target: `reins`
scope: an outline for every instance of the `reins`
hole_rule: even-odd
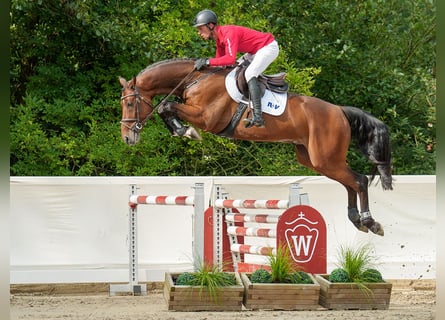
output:
[[[137,97],[136,98],[137,118],[121,119],[120,123],[124,125],[129,129],[133,131],[138,132],[142,130],[146,123],[160,107],[161,107],[184,82],[188,81],[191,75],[196,69],[192,69],[178,84],[175,88],[170,91],[170,93],[165,96],[161,100],[155,107],[144,97],[140,94],[135,83],[134,88],[134,93],[128,94],[122,97],[121,96],[121,101],[129,97],[133,96]],[[139,114],[139,105],[140,99],[152,108],[152,110],[141,122]],[[135,124],[131,127],[126,124],[126,122],[135,122]]]
[[[154,106],[144,97],[140,94],[135,83],[134,86],[134,93],[128,94],[121,97],[121,101],[129,97],[135,96],[136,98],[137,118],[121,119],[120,123],[125,126],[129,129],[135,132],[140,132],[146,123],[161,106],[164,105],[177,89],[190,79],[191,76],[195,69],[192,69],[170,92],[170,93],[163,97],[159,103]],[[139,111],[139,107],[140,99],[153,109],[143,120],[140,120]],[[191,87],[200,81],[224,69],[220,67],[221,68],[216,68],[210,72],[203,75],[199,77],[184,88],[187,89]],[[127,125],[126,122],[134,122],[134,125],[132,126]]]

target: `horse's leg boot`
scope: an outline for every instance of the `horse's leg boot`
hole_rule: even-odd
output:
[[[261,95],[257,77],[254,77],[248,81],[248,85],[250,96],[253,106],[253,119],[249,119],[247,118],[243,119],[244,124],[245,122],[245,127],[248,128],[254,125],[258,127],[264,127],[264,121],[262,117],[261,102]]]
[[[186,128],[184,135],[184,136],[189,138],[193,140],[202,140],[202,138],[199,133],[194,127],[190,126],[186,126],[185,128]]]
[[[172,133],[173,136],[182,136],[195,140],[202,140],[202,138],[198,132],[194,127],[190,126],[184,126],[177,118],[173,117],[170,120],[171,127],[173,128]]]
[[[182,124],[177,118],[173,117],[171,117],[169,123],[170,121],[171,126],[173,129],[172,135],[175,136],[183,136],[186,132],[186,127],[182,125]]]

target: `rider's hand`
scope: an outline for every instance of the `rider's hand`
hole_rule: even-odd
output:
[[[201,58],[196,60],[194,66],[196,70],[200,70],[202,67],[210,65],[209,64],[209,62],[207,58]]]

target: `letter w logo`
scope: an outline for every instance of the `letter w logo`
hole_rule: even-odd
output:
[[[318,230],[314,228],[310,228],[305,225],[301,224],[291,229],[287,229],[285,232],[286,241],[292,255],[294,261],[301,263],[305,263],[311,260],[314,253],[315,248],[317,244],[318,236]]]
[[[298,256],[302,256],[301,251],[302,248],[304,253],[303,255],[306,257],[309,255],[309,249],[311,244],[312,236],[313,235],[309,235],[303,236],[294,235],[292,236],[291,236],[295,250],[296,255]]]

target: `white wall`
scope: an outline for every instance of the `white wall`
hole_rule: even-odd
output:
[[[369,190],[370,206],[373,217],[385,227],[385,237],[362,233],[356,230],[347,218],[347,195],[343,186],[324,177],[93,177],[11,177],[10,182],[10,271],[10,283],[107,282],[128,281],[128,206],[129,184],[138,184],[139,194],[162,195],[193,195],[195,182],[204,183],[206,204],[211,204],[213,184],[222,184],[232,199],[288,199],[289,184],[299,183],[303,193],[308,193],[310,204],[324,216],[328,230],[328,271],[334,269],[338,246],[356,243],[372,242],[380,262],[379,268],[386,279],[434,279],[436,275],[436,193],[435,176],[395,176],[394,191],[383,191],[379,185],[372,185]],[[165,271],[180,271],[192,268],[192,222],[193,208],[188,206],[138,206],[139,258],[139,281],[162,281]]]

